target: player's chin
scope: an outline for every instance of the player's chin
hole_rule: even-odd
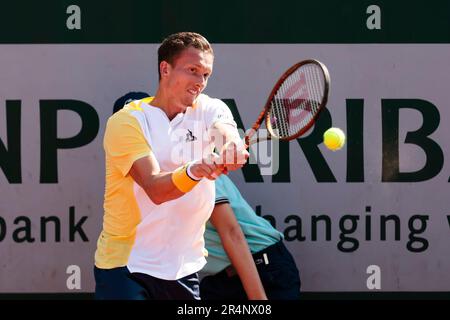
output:
[[[198,96],[196,94],[195,96],[191,95],[187,95],[183,100],[183,104],[187,105],[188,106],[192,106],[195,102]]]

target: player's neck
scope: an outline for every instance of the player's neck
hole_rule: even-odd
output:
[[[151,104],[154,106],[159,108],[164,111],[169,119],[170,120],[171,120],[178,114],[185,111],[182,106],[178,106],[170,97],[170,96],[165,93],[165,91],[160,88],[158,88],[156,95],[155,93],[155,98],[153,99]]]

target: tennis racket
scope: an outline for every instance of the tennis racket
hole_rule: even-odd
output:
[[[247,146],[266,140],[275,139],[283,140],[287,141],[295,139],[305,133],[314,124],[320,113],[327,103],[330,84],[330,77],[327,67],[322,63],[316,60],[308,59],[297,63],[284,72],[275,85],[271,92],[263,109],[252,127],[245,136],[245,142]],[[251,141],[250,140],[256,133],[264,121],[268,132],[267,137],[259,137]]]

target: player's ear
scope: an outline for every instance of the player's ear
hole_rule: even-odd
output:
[[[161,61],[160,66],[160,71],[161,77],[165,77],[165,76],[169,75],[171,66],[170,65],[167,61]]]

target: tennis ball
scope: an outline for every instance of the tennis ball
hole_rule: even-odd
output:
[[[333,127],[331,128],[330,128],[326,131],[325,132],[323,136],[325,146],[329,149],[333,151],[337,151],[343,147],[345,143],[346,137],[344,133],[341,129]]]

